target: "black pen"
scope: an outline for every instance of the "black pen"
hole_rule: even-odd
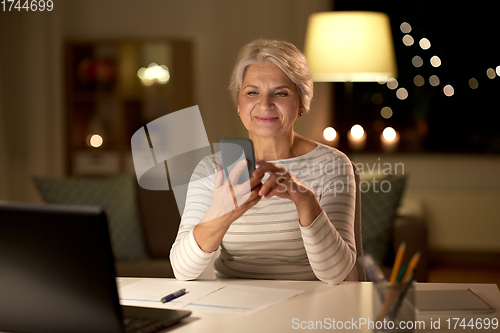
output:
[[[389,312],[389,318],[392,319],[396,318],[401,307],[408,290],[413,283],[414,272],[411,272],[407,279],[406,283],[398,288],[398,293],[394,302],[392,308]]]
[[[186,289],[184,288],[179,290],[178,290],[166,296],[161,299],[161,302],[164,303],[168,302],[185,294],[186,293]]]

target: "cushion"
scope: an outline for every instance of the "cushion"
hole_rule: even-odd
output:
[[[131,175],[125,175],[106,178],[79,178],[57,179],[41,177],[34,177],[34,182],[45,203],[101,206],[107,214],[112,246],[115,258],[121,260],[143,260],[148,258],[144,245],[142,232],[137,211],[137,196],[135,186],[135,178]]]
[[[390,261],[390,256],[392,253],[392,236],[393,224],[400,201],[403,194],[406,182],[406,176],[396,175],[390,175],[382,177],[363,178],[360,183],[361,197],[361,208],[363,248],[365,254],[371,254],[375,260],[379,265],[383,265],[386,260]]]

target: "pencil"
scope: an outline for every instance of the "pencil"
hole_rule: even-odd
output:
[[[413,256],[409,263],[405,273],[401,282],[402,285],[404,285],[408,279],[408,278],[410,275],[415,269],[419,261],[420,257],[420,252],[416,252]]]
[[[392,270],[390,280],[390,286],[387,291],[385,299],[383,304],[383,308],[380,314],[379,320],[383,320],[387,314],[389,310],[391,305],[394,301],[396,295],[396,291],[393,287],[397,286],[396,285],[398,273],[399,273],[401,264],[404,256],[406,243],[402,242],[399,247],[396,256],[394,264]]]
[[[404,255],[405,251],[405,246],[406,246],[405,242],[402,242],[399,247],[397,253],[395,260],[394,265],[392,269],[390,280],[390,285],[393,286],[397,283],[396,282],[397,278]]]

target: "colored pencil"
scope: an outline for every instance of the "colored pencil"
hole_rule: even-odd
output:
[[[402,285],[405,285],[407,281],[409,276],[410,276],[411,272],[413,272],[418,264],[420,257],[420,252],[416,252],[413,256],[409,263],[405,273],[401,282]]]
[[[394,265],[392,269],[390,280],[390,285],[393,286],[396,284],[397,278],[401,265],[404,256],[406,244],[405,242],[402,242],[399,247],[397,253],[395,260]]]

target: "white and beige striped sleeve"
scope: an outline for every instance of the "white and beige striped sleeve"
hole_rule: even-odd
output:
[[[354,228],[354,223],[356,188],[353,169],[350,160],[342,154],[333,157],[336,161],[334,169],[327,172],[330,174],[323,185],[323,192],[319,200],[323,210],[310,226],[300,228],[304,244],[311,267],[317,278],[331,284],[337,284],[342,282],[354,266],[356,259],[356,252]]]
[[[170,260],[175,277],[180,280],[194,280],[200,276],[215,253],[206,253],[200,248],[195,239],[193,233],[194,228],[204,217],[212,202],[212,196],[215,179],[215,165],[210,156],[204,158],[196,167],[191,177],[188,187],[184,212],[183,212],[176,239],[170,251]]]

